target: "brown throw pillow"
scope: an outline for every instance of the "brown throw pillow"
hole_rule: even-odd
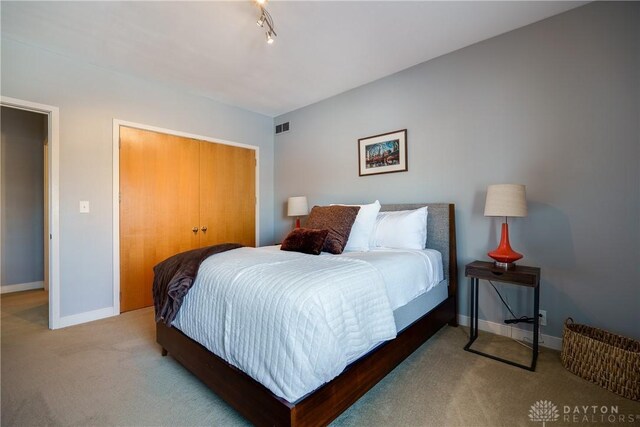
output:
[[[328,229],[329,233],[324,243],[323,251],[335,254],[341,254],[346,244],[352,227],[360,208],[359,206],[347,206],[335,205],[333,206],[314,206],[309,215],[305,225],[306,228],[317,229]]]
[[[329,231],[330,230],[324,229],[319,230],[315,229],[300,228],[292,230],[282,243],[280,250],[301,252],[306,254],[319,255],[321,252]]]

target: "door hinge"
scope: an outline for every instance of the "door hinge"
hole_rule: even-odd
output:
[[[121,203],[121,194],[119,191],[118,198],[118,202]]]

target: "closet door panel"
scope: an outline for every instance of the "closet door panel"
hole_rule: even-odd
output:
[[[255,246],[255,211],[256,207],[255,184],[255,172],[256,168],[255,151],[249,149],[221,144],[203,142],[200,145],[200,226],[207,229],[201,233],[201,246],[230,242],[240,243],[249,246]]]
[[[120,287],[121,291],[120,306],[122,312],[153,305],[152,292],[153,266],[170,256],[183,251],[198,247],[201,232],[192,232],[193,227],[199,227],[199,143],[191,139],[131,128],[120,127]]]

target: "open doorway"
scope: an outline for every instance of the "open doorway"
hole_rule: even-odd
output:
[[[25,313],[29,313],[28,321],[48,327],[48,290],[49,278],[47,261],[48,243],[48,212],[46,163],[48,138],[48,116],[42,113],[23,110],[2,106],[0,110],[1,156],[1,188],[2,210],[0,223],[2,228],[1,237],[2,241],[0,279],[0,288],[4,299],[11,294],[12,302],[18,302]]]
[[[58,108],[10,98],[1,97],[0,118],[1,147],[0,158],[1,215],[0,220],[0,289],[2,296],[2,308],[10,311],[19,310],[24,320],[52,329],[59,327],[58,258]]]

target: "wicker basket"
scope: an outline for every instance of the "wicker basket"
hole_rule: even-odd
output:
[[[563,342],[561,356],[562,363],[567,370],[585,379],[595,383],[617,394],[636,401],[640,401],[640,342],[596,328],[580,324],[574,323],[572,318],[568,318],[565,322],[563,334]]]

